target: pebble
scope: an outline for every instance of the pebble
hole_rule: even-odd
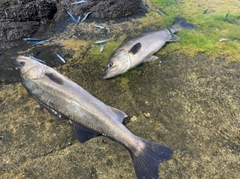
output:
[[[137,118],[138,117],[134,116],[129,120],[134,121],[138,120],[137,119]]]
[[[150,113],[143,113],[143,115],[147,118],[149,118],[151,116]]]

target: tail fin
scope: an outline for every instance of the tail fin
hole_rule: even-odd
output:
[[[158,179],[158,167],[159,163],[164,161],[170,159],[173,153],[172,149],[166,146],[150,141],[144,139],[140,139],[145,143],[145,147],[143,151],[137,156],[131,151],[130,152],[132,157],[133,163],[135,169],[135,173],[136,173],[138,179]]]
[[[173,33],[174,33],[183,29],[193,29],[197,27],[193,24],[188,22],[183,18],[181,17],[177,17],[174,22],[172,26],[170,28]]]

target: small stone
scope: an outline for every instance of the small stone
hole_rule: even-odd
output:
[[[137,118],[138,117],[134,116],[129,120],[134,121],[138,120],[137,119]]]
[[[144,116],[148,118],[150,117],[150,113],[143,113]]]
[[[34,106],[39,109],[41,106],[39,105]]]

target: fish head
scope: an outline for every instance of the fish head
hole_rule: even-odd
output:
[[[113,54],[109,59],[108,63],[106,67],[103,75],[103,79],[107,79],[121,74],[128,70],[130,67],[130,59],[129,55],[126,50],[120,49],[122,50],[116,50]]]
[[[35,80],[41,78],[43,76],[46,66],[46,65],[40,63],[28,57],[24,56],[18,56],[16,60],[22,77],[23,78],[26,80]]]

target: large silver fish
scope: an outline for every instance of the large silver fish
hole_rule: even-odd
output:
[[[166,42],[171,41],[178,41],[179,39],[174,33],[183,29],[191,29],[196,27],[192,24],[187,22],[182,18],[178,17],[175,22],[171,27],[156,31],[145,33],[128,41],[124,41],[112,54],[109,59],[108,63],[105,69],[103,77],[105,79],[111,78],[118,75],[123,73],[130,69],[131,69],[142,63],[151,61],[156,59],[159,57],[153,56]]]
[[[60,118],[69,119],[72,123],[80,142],[84,142],[96,136],[103,135],[108,137],[118,142],[127,148],[131,155],[136,174],[139,179],[158,179],[158,164],[163,161],[171,158],[173,152],[171,148],[139,137],[130,132],[122,123],[123,119],[128,116],[123,112],[105,104],[93,96],[78,85],[66,77],[62,75],[55,70],[30,58],[22,56],[19,56],[17,59],[23,84],[30,94],[41,104],[53,114]]]

